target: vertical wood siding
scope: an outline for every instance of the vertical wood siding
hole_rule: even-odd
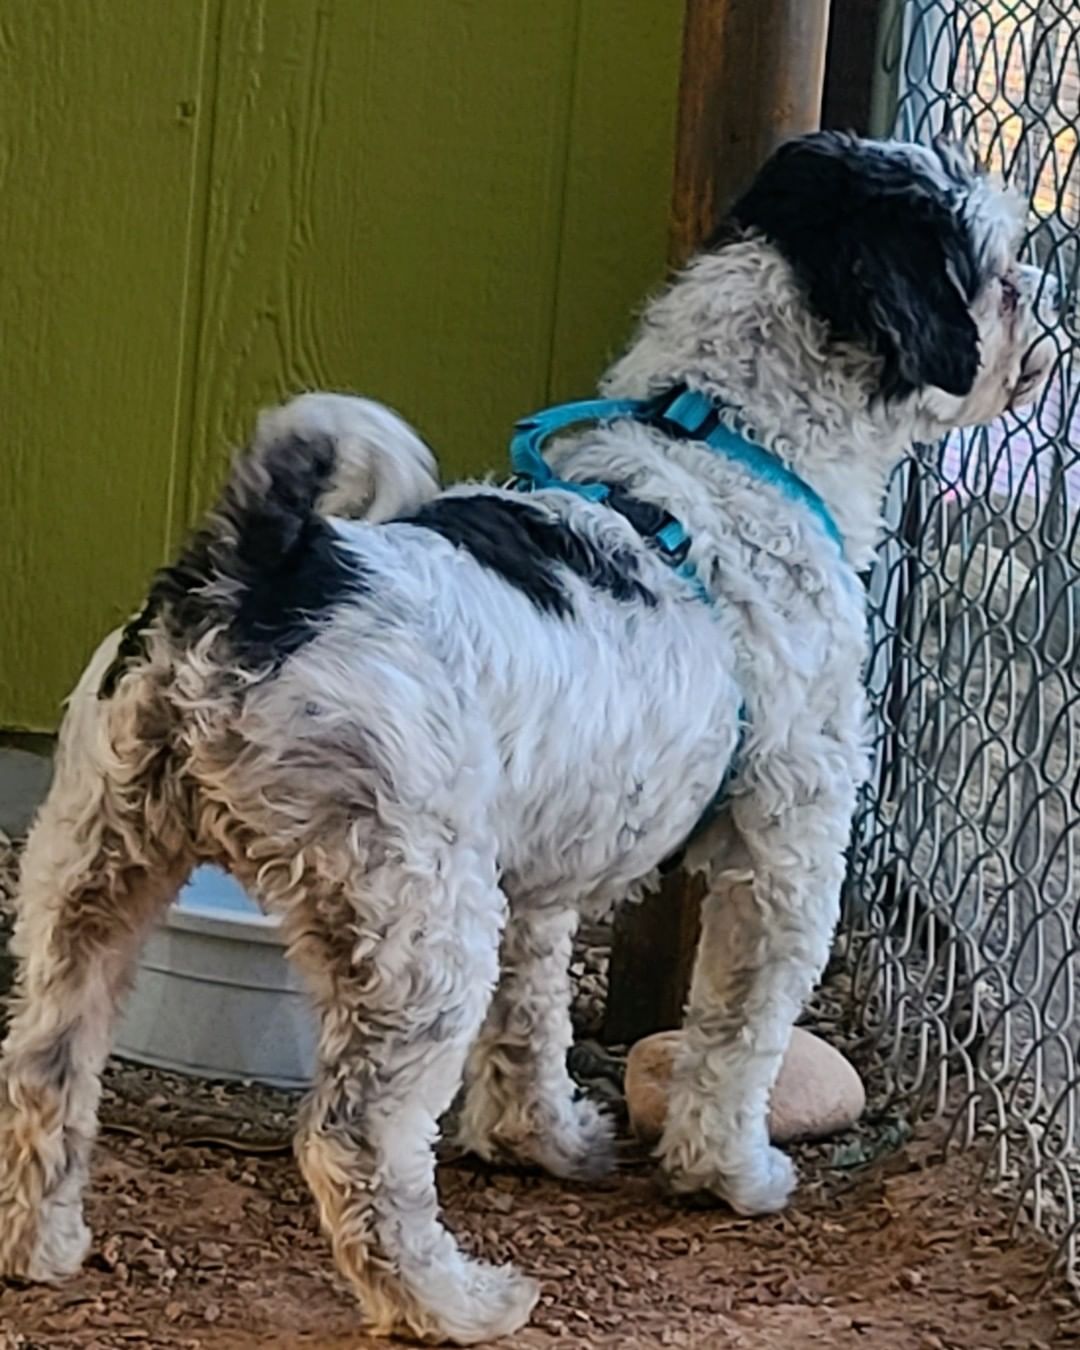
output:
[[[125,0],[5,0],[0,19],[0,726],[48,730],[93,643],[137,604],[147,577],[209,500],[256,407],[305,386],[357,389],[391,403],[422,427],[450,475],[500,465],[510,422],[548,399],[588,391],[644,292],[661,278],[665,261],[682,0]]]

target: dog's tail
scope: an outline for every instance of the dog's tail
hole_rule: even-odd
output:
[[[412,514],[439,491],[438,469],[432,451],[405,421],[380,403],[333,393],[311,393],[260,414],[251,447],[237,458],[219,498],[199,535],[210,551],[207,561],[216,571],[282,570],[297,559],[296,550],[313,530],[322,537],[326,517],[336,516],[377,523]]]
[[[260,415],[251,447],[236,460],[218,503],[173,570],[181,580],[188,615],[205,608],[207,616],[193,627],[204,630],[207,621],[263,607],[267,623],[276,625],[276,613],[315,602],[305,592],[327,586],[347,553],[328,517],[348,517],[374,524],[411,514],[439,491],[436,461],[425,443],[401,418],[380,404],[342,394],[307,394]],[[186,584],[194,571],[196,586]]]
[[[348,517],[376,523],[411,514],[440,490],[435,457],[419,435],[393,412],[378,403],[336,394],[307,394],[261,415],[252,445],[237,460],[215,506],[172,563],[158,573],[143,611],[125,628],[117,657],[101,685],[101,697],[110,697],[122,677],[146,658],[148,632],[159,619],[173,642],[187,647],[213,632],[228,632],[244,664],[264,664],[290,652],[312,631],[319,614],[360,584],[359,566],[327,517]]]
[[[436,494],[439,488],[438,468],[431,450],[409,424],[382,404],[356,397],[331,393],[309,393],[260,414],[252,450],[237,465],[226,493],[247,498],[245,510],[257,509],[265,491],[278,496],[288,511],[298,509],[378,523],[411,513]],[[306,453],[304,445],[322,445],[318,453]]]

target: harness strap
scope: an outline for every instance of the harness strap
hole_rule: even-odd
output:
[[[682,385],[651,399],[591,399],[560,405],[535,413],[517,423],[511,443],[512,484],[520,491],[560,489],[608,506],[623,516],[707,605],[714,602],[688,555],[692,540],[682,523],[662,508],[634,497],[624,488],[604,482],[580,482],[558,478],[542,454],[547,440],[572,426],[587,423],[606,425],[628,418],[657,428],[673,439],[699,441],[811,511],[843,557],[843,537],[821,496],[776,455],[721,422],[721,409],[706,395]],[[745,704],[739,711],[740,738],[717,791],[682,846],[659,866],[663,874],[679,866],[690,843],[713,821],[722,808],[738,766],[747,729]]]
[[[533,414],[517,423],[511,443],[511,463],[518,490],[527,491],[558,487],[594,501],[607,501],[611,489],[603,483],[584,483],[558,478],[543,457],[543,447],[549,439],[572,426],[589,423],[607,425],[626,418],[656,427],[673,438],[701,442],[811,511],[843,556],[843,538],[829,509],[817,492],[774,453],[720,422],[721,409],[705,394],[680,385],[651,399],[591,399],[559,405]],[[672,518],[653,538],[664,553],[670,555],[689,543],[689,537],[681,523]],[[700,583],[684,556],[677,565],[689,581]]]
[[[592,399],[563,404],[539,411],[517,422],[511,443],[511,465],[521,490],[531,490],[553,487],[563,488],[595,500],[604,500],[607,495],[601,484],[581,484],[557,479],[542,453],[544,444],[553,436],[573,425],[589,423],[607,424],[623,418],[637,419],[646,404],[634,399]]]

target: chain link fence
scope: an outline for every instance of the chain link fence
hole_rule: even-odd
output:
[[[1057,1261],[1075,1274],[1078,1252],[1080,1056],[1080,581],[1080,377],[1077,323],[1080,210],[1080,4],[1070,0],[898,0],[885,46],[898,86],[897,135],[925,141],[944,131],[962,139],[1032,203],[1027,257],[1044,268],[1063,296],[1054,373],[1037,406],[921,451],[896,477],[890,493],[890,534],[871,584],[873,651],[871,687],[878,732],[875,778],[862,806],[853,851],[846,937],[861,1024],[881,1053],[893,1091],[910,1109],[943,1113],[956,1140],[985,1142],[990,1182],[1000,1181],[1056,1243]]]

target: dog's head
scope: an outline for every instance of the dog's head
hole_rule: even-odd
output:
[[[833,340],[861,345],[880,359],[880,395],[891,400],[917,395],[927,415],[946,426],[982,423],[1030,400],[1050,370],[1052,345],[1038,340],[1042,332],[1035,305],[1046,289],[1040,271],[1018,264],[1024,214],[1018,200],[969,163],[957,147],[869,141],[826,131],[791,141],[773,155],[731,213],[734,227],[762,235],[785,256],[805,291],[811,309],[826,322]]]

